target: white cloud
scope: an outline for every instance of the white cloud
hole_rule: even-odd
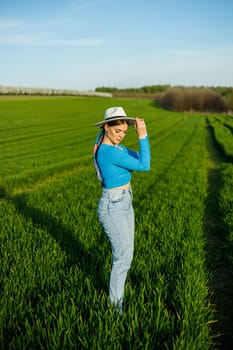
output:
[[[42,37],[44,36],[36,35],[17,34],[15,35],[0,35],[0,45],[13,45],[36,46],[83,46],[81,47],[98,46],[103,45],[104,42],[100,39],[95,38],[83,39],[53,39]]]
[[[11,19],[0,19],[0,29],[11,29],[19,26],[23,23],[19,20]]]
[[[90,39],[76,39],[72,40],[62,39],[48,40],[46,43],[46,40],[44,44],[43,42],[42,45],[46,45],[63,46],[87,46],[85,47],[92,46],[99,46],[103,45],[103,41],[99,39],[92,38]]]
[[[221,56],[232,55],[233,53],[233,46],[223,46],[221,47],[211,47],[204,49],[195,49],[193,50],[185,49],[169,50],[169,54],[173,56],[180,57],[186,57],[184,58],[195,57],[193,58],[199,57],[201,58],[206,57]]]

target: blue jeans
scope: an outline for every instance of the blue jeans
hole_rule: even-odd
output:
[[[124,293],[124,289],[127,273],[130,267],[133,256],[134,246],[134,211],[132,205],[132,192],[131,187],[123,190],[103,189],[102,195],[99,202],[98,209],[98,214],[99,220],[103,227],[111,245],[113,258],[112,263],[112,268],[110,276],[109,294],[110,298],[110,303],[118,308],[122,313],[122,308]]]

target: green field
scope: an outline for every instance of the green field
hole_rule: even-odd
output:
[[[219,345],[232,345],[232,309],[233,231],[232,198],[233,183],[232,148],[232,116],[212,116],[164,111],[155,107],[152,101],[143,99],[115,99],[91,97],[0,98],[0,274],[0,349],[149,349],[169,349],[197,350],[217,349]],[[111,253],[108,241],[97,218],[97,206],[102,189],[96,177],[92,160],[92,150],[97,130],[94,126],[95,122],[102,120],[104,109],[115,105],[123,106],[130,116],[141,116],[146,120],[151,146],[152,160],[150,173],[134,173],[132,179],[136,220],[135,245],[135,256],[127,279],[125,295],[125,311],[121,317],[113,313],[108,303],[108,283],[111,266]],[[124,142],[126,146],[137,149],[138,145],[135,131],[131,127]],[[225,134],[221,131],[225,124],[229,125]]]

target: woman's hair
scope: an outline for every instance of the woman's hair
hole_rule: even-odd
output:
[[[121,120],[117,119],[119,120],[111,121],[110,121],[105,124],[108,124],[111,128],[111,126],[115,126],[124,124],[128,124],[129,125],[128,121],[124,119],[119,119]],[[104,126],[103,124],[103,128],[104,130]]]

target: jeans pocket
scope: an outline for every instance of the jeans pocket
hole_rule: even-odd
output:
[[[114,190],[116,191],[111,192],[109,198],[109,200],[112,205],[122,202],[124,198],[124,194],[123,191],[118,190]]]

